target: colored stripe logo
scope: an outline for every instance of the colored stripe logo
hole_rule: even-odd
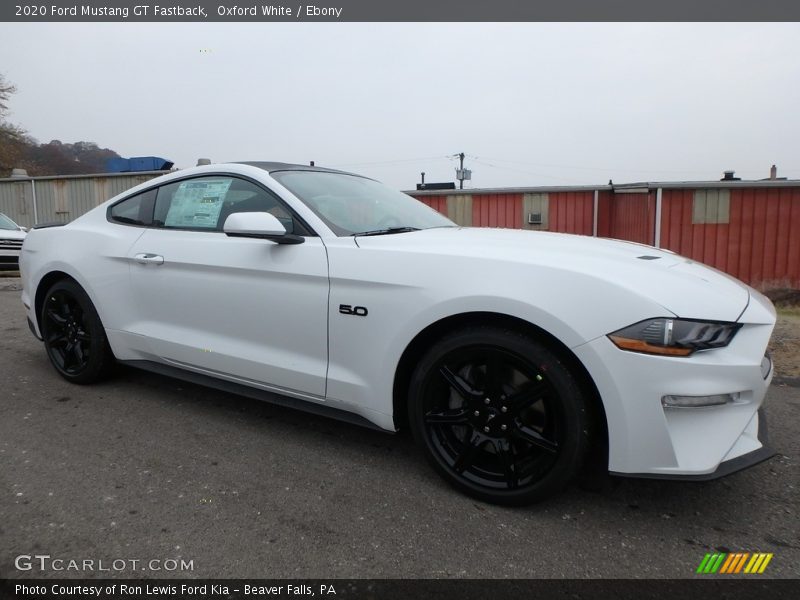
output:
[[[773,557],[773,553],[754,553],[741,552],[737,553],[707,553],[696,570],[697,574],[763,574],[767,566]]]

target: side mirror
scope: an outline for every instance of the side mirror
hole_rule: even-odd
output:
[[[29,231],[28,230],[28,228],[23,226],[19,226],[19,230],[25,232]]]
[[[224,233],[231,237],[243,237],[269,240],[279,244],[298,244],[306,241],[303,237],[287,233],[286,229],[274,215],[264,212],[241,212],[229,215],[225,221],[223,228]]]

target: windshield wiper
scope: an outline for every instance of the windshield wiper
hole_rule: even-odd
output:
[[[393,227],[363,232],[356,233],[352,234],[353,237],[385,235],[415,231],[419,231],[420,228],[408,226],[402,226],[400,227]]]

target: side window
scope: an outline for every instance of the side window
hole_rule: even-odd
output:
[[[171,228],[216,231],[222,231],[225,221],[229,215],[238,212],[269,212],[280,220],[289,233],[297,233],[292,216],[276,197],[263,189],[248,181],[230,177],[211,176],[186,180],[159,187],[155,210],[154,223],[160,227]]]
[[[233,178],[217,177],[204,177],[172,183],[159,188],[156,203],[154,218],[154,224],[167,228],[216,230],[219,217],[227,194],[233,182]]]
[[[115,204],[109,210],[108,217],[111,221],[123,224],[145,226],[149,226],[152,222],[154,202],[156,197],[156,190],[154,189],[133,196]]]

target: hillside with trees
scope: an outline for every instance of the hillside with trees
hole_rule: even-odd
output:
[[[104,172],[107,159],[120,156],[114,151],[106,148],[100,148],[96,143],[81,141],[73,143],[64,143],[58,140],[53,140],[47,143],[40,143],[34,139],[21,127],[7,120],[9,102],[16,89],[14,85],[10,83],[0,73],[0,177],[8,177],[13,168],[25,168],[30,176],[85,174]]]

